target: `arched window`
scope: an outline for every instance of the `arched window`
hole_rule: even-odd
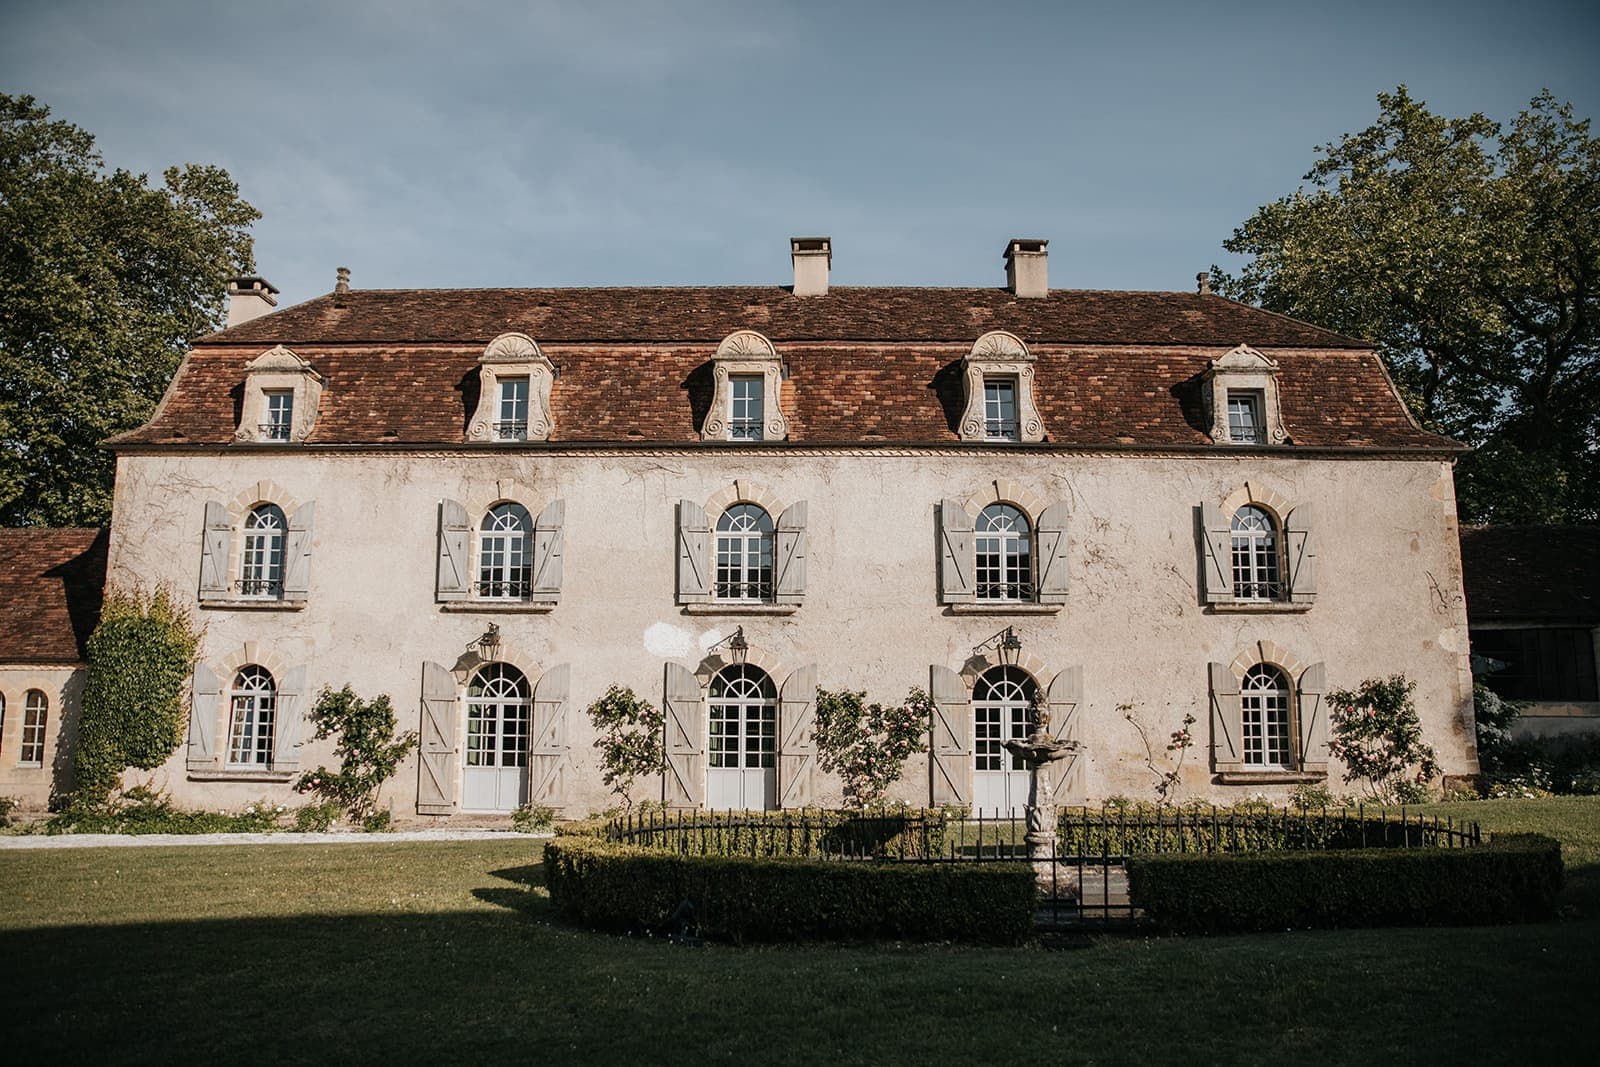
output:
[[[1260,506],[1248,505],[1240,508],[1234,515],[1231,523],[1234,600],[1267,601],[1281,599],[1282,585],[1280,578],[1279,543],[1276,522],[1271,514]]]
[[[25,711],[19,755],[19,766],[43,766],[48,706],[48,699],[43,691],[32,689],[27,692],[25,699]]]
[[[231,696],[228,763],[232,766],[266,766],[271,763],[276,715],[276,684],[270,673],[262,667],[249,665],[242,668],[234,679]]]
[[[526,599],[530,591],[531,567],[530,537],[532,524],[529,512],[520,504],[507,502],[495,505],[485,516],[480,531],[477,594],[486,598]]]
[[[1241,687],[1242,732],[1244,751],[1244,762],[1247,766],[1285,768],[1291,767],[1291,740],[1289,690],[1282,673],[1274,667],[1266,664],[1259,664],[1248,670]]]
[[[707,806],[712,809],[764,809],[776,806],[777,692],[769,674],[754,665],[741,664],[726,667],[711,679],[709,691]]]
[[[480,668],[468,686],[466,763],[468,768],[522,768],[527,766],[530,728],[530,691],[526,677],[515,666],[497,661]]]
[[[993,667],[980,677],[973,689],[975,769],[979,771],[999,771],[1005,769],[1003,741],[1028,737],[1036,726],[1035,710],[1038,694],[1037,684],[1025,670],[1011,666]],[[1012,770],[1026,771],[1025,764],[1014,755],[1009,762]]]
[[[283,511],[274,504],[262,504],[251,510],[245,521],[239,592],[242,597],[274,599],[283,597],[284,542],[286,523]]]
[[[769,602],[774,599],[773,573],[774,557],[773,523],[768,513],[756,504],[740,503],[729,507],[718,520],[716,528],[716,565],[715,598],[724,601]]]
[[[975,525],[975,598],[981,601],[1032,601],[1034,597],[1031,550],[1031,532],[1027,516],[1015,506],[996,503],[983,509]]]

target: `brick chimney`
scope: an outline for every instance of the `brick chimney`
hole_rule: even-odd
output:
[[[1018,298],[1042,298],[1048,295],[1047,264],[1047,240],[1015,238],[1009,242],[1005,252],[1007,286]]]
[[[827,295],[829,286],[829,273],[831,266],[831,240],[827,237],[793,237],[791,241],[791,255],[794,272],[793,295],[802,297]]]
[[[276,305],[275,295],[280,291],[263,278],[256,276],[243,276],[230,279],[227,284],[228,300],[226,326],[230,328],[252,320],[272,311]]]

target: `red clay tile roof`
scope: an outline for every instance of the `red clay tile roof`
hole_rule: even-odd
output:
[[[197,341],[264,345],[476,343],[480,346],[507,331],[524,332],[540,343],[716,342],[740,327],[757,330],[774,341],[967,342],[992,329],[1011,330],[1029,344],[1097,344],[1368,348],[1371,344],[1217,296],[1170,292],[1055,290],[1043,298],[1017,299],[1005,288],[833,287],[825,296],[796,298],[786,286],[746,287],[352,290],[340,297],[330,294],[267,315]]]
[[[1600,526],[1521,526],[1462,527],[1460,536],[1465,596],[1470,624],[1498,620],[1600,623]]]
[[[0,663],[22,664],[77,663],[83,660],[87,640],[99,619],[106,564],[107,530],[98,529],[0,528]]]

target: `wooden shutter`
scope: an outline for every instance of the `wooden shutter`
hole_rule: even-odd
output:
[[[1313,535],[1314,509],[1312,504],[1306,503],[1294,507],[1284,519],[1284,536],[1286,548],[1286,577],[1289,600],[1294,603],[1314,603],[1317,591],[1315,563],[1317,552]]]
[[[1037,590],[1037,600],[1041,603],[1065,603],[1068,589],[1068,509],[1065,502],[1056,502],[1045,509],[1038,518],[1036,526],[1039,576]]]
[[[272,769],[283,771],[293,771],[299,768],[301,737],[304,717],[307,679],[307,667],[300,666],[289,670],[277,682],[273,736]]]
[[[467,600],[471,587],[471,526],[464,506],[455,500],[445,499],[440,502],[439,525],[439,556],[437,568],[436,600],[441,602]]]
[[[958,673],[934,664],[930,669],[930,691],[934,704],[930,749],[931,763],[931,802],[937,806],[949,805],[967,807],[971,805],[973,765],[971,738],[972,734],[972,712],[967,687]]]
[[[529,755],[530,781],[529,803],[561,807],[567,802],[568,715],[570,704],[570,667],[563,664],[548,670],[542,675],[534,689]]]
[[[543,602],[559,601],[563,578],[564,524],[564,500],[554,500],[541,511],[535,523],[534,534],[533,571],[531,599]]]
[[[1233,597],[1232,539],[1230,517],[1224,514],[1221,508],[1211,503],[1202,503],[1201,510],[1202,592],[1206,603],[1230,602]]]
[[[677,546],[677,598],[679,603],[705,602],[710,600],[710,588],[708,570],[710,560],[709,543],[709,525],[706,514],[700,506],[689,500],[680,500],[678,507]]]
[[[781,604],[799,604],[803,599],[806,583],[807,525],[807,502],[800,501],[785,509],[778,520],[775,547],[776,562],[775,601]]]
[[[233,532],[231,518],[225,505],[214,500],[205,504],[199,591],[199,599],[203,601],[227,599],[230,587],[228,565]]]
[[[1325,663],[1317,662],[1307,667],[1299,679],[1297,699],[1297,719],[1301,769],[1308,772],[1327,772],[1329,759],[1327,723]]]
[[[305,601],[308,597],[315,503],[311,501],[301,506],[289,519],[285,548],[283,599],[289,601]]]
[[[1212,737],[1211,743],[1213,767],[1216,772],[1236,771],[1243,768],[1242,723],[1240,683],[1229,666],[1212,661],[1209,665],[1211,723]]]
[[[809,807],[813,800],[813,789],[815,701],[817,686],[817,668],[814,663],[795,669],[784,682],[780,692],[778,772],[778,807],[783,808]]]
[[[974,565],[973,519],[958,502],[946,499],[939,505],[939,535],[940,549],[939,572],[939,602],[945,604],[974,601],[973,569]]]
[[[1071,741],[1077,739],[1077,710],[1082,700],[1082,666],[1071,666],[1057,673],[1046,689],[1046,704],[1050,718],[1050,734],[1056,740]],[[1050,767],[1053,785],[1051,799],[1058,800],[1066,796],[1084,794],[1078,783],[1080,759],[1080,753],[1073,753]]]
[[[664,781],[664,799],[668,806],[698,808],[703,804],[705,774],[705,718],[699,681],[691,671],[670,661],[665,667],[665,750],[667,765]]]
[[[187,767],[191,770],[209,769],[215,766],[217,756],[216,737],[221,688],[219,680],[213,671],[203,663],[197,663],[194,669],[191,692],[191,702],[187,758]]]
[[[419,777],[417,811],[423,814],[450,814],[454,810],[453,781],[458,713],[456,681],[451,671],[435,662],[424,662],[423,668],[419,744]]]

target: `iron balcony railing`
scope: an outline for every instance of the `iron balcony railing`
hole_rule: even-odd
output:
[[[526,599],[531,595],[531,582],[527,576],[516,578],[479,580],[474,587],[477,596],[488,599],[509,599],[513,600]]]
[[[978,581],[975,586],[976,599],[982,601],[1019,602],[1032,602],[1035,597],[1035,584],[1029,581],[989,582]]]
[[[720,580],[714,583],[716,599],[726,601],[751,602],[771,602],[774,598],[774,584],[770,581],[748,581],[740,582]]]
[[[258,423],[258,430],[261,436],[268,440],[288,441],[291,437],[291,425],[287,422],[276,422]]]
[[[1265,601],[1275,601],[1283,598],[1283,584],[1279,581],[1243,581],[1235,579],[1234,596],[1236,600]]]
[[[493,423],[493,431],[497,440],[516,441],[526,441],[528,422],[524,420],[501,420]]]
[[[265,578],[246,578],[238,580],[235,584],[236,590],[241,596],[256,598],[277,598],[282,596],[283,584],[281,579]]]

